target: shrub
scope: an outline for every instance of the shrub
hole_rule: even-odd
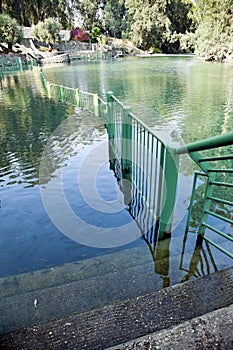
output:
[[[87,42],[89,40],[89,36],[88,35],[83,29],[79,28],[75,28],[72,32],[71,30],[71,38],[70,40],[83,42]]]
[[[52,18],[47,18],[49,19],[46,19],[42,22],[38,22],[38,24],[32,26],[31,34],[39,41],[49,45],[49,48],[52,49],[54,44],[59,42],[61,38],[60,35],[60,30],[61,28],[59,24],[56,20]]]
[[[8,49],[12,51],[12,45],[18,43],[22,42],[23,36],[22,29],[17,25],[17,21],[6,14],[1,14],[0,17],[0,43],[5,43],[8,45]]]

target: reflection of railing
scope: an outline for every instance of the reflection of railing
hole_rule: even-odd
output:
[[[168,237],[171,231],[176,192],[179,158],[181,154],[188,153],[193,160],[198,164],[203,171],[195,174],[193,192],[190,204],[188,223],[187,227],[189,227],[192,209],[195,208],[195,200],[197,177],[204,176],[207,180],[205,187],[205,195],[202,201],[202,213],[198,233],[198,244],[204,239],[224,253],[233,258],[233,254],[228,249],[229,242],[233,242],[233,237],[217,227],[212,222],[208,222],[209,216],[231,226],[233,222],[232,218],[233,200],[229,198],[233,186],[230,177],[233,173],[232,161],[233,157],[228,147],[233,145],[233,133],[204,140],[177,148],[172,148],[165,145],[148,127],[132,114],[130,107],[125,106],[115,98],[112,92],[107,93],[107,102],[103,101],[97,94],[91,94],[79,90],[48,83],[45,79],[41,70],[42,81],[47,90],[49,97],[55,97],[78,106],[90,109],[105,119],[109,137],[110,164],[115,173],[123,192],[131,194],[126,196],[126,202],[129,207],[129,212],[138,224],[155,258],[157,240]],[[209,234],[204,234],[206,229],[229,241],[226,248],[210,239]],[[209,156],[211,155],[202,156],[199,152],[216,150],[218,148],[228,153],[222,155],[220,150],[219,155]],[[212,167],[212,163],[216,163],[219,167]],[[225,166],[219,165],[219,162],[225,162]],[[130,184],[130,189],[127,184],[127,179]]]
[[[188,232],[191,220],[197,221],[192,224],[198,227],[197,231],[200,243],[203,238],[213,246],[232,258],[233,254],[228,249],[229,242],[233,242],[233,229],[232,231],[233,220],[232,216],[233,210],[233,197],[232,192],[233,184],[232,180],[233,170],[233,133],[229,133],[180,147],[174,151],[178,155],[188,153],[203,172],[196,172],[194,178],[193,189],[189,209],[187,229]],[[198,192],[201,188],[197,185],[200,178],[202,179],[201,187],[204,187],[204,198],[198,197]],[[195,205],[202,207],[200,216],[197,220],[191,218],[195,216]],[[220,236],[221,238],[220,243],[218,243]]]
[[[215,263],[209,244],[209,242],[205,241],[205,247],[206,245],[205,249],[204,246],[199,244],[198,240],[197,240],[195,248],[188,265],[185,269],[184,264],[184,260],[185,241],[184,239],[183,246],[180,264],[180,270],[185,271],[186,273],[182,280],[182,282],[189,280],[192,276],[198,278],[198,277],[202,277],[211,273],[212,272],[216,272],[218,269]]]

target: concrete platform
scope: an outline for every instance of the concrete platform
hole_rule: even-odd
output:
[[[233,267],[223,271],[212,274],[199,279],[181,284],[148,294],[84,313],[25,328],[21,330],[0,336],[0,350],[17,350],[74,349],[104,349],[113,347],[113,349],[212,349],[232,349],[232,340]]]

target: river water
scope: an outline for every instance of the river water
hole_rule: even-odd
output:
[[[58,155],[63,177],[63,189],[73,207],[83,208],[82,220],[94,226],[101,222],[102,227],[120,226],[132,220],[124,205],[120,215],[106,218],[85,210],[85,203],[80,193],[76,188],[78,166],[90,150],[97,149],[98,145],[107,140],[107,132],[102,121],[90,114],[58,101],[48,99],[41,83],[38,72],[34,70],[4,76],[1,81],[0,100],[0,214],[1,218],[0,249],[0,277],[9,276],[52,267],[126,250],[145,246],[145,242],[140,238],[116,247],[103,248],[103,246],[81,244],[67,237],[55,226],[44,209],[40,191],[44,183],[39,184],[41,156],[49,139],[54,149],[59,149]],[[177,57],[134,58],[97,62],[74,62],[69,65],[63,65],[44,67],[43,71],[47,80],[53,83],[71,87],[98,94],[104,98],[108,90],[112,92],[123,103],[131,106],[134,114],[147,124],[166,144],[183,144],[232,131],[233,123],[233,67],[229,66],[201,62],[192,57]],[[175,221],[173,237],[175,243],[170,245],[170,256],[180,255],[185,225],[185,218],[191,192],[193,166],[188,159],[181,162],[180,170],[177,223]],[[106,162],[98,171],[98,191],[103,199],[110,201],[116,198],[123,201],[113,173],[109,168],[106,154]],[[221,257],[213,250],[219,264],[207,269],[207,273],[231,265],[230,259]],[[186,273],[180,269],[179,273],[171,268],[172,284],[180,282]],[[55,132],[60,125],[67,125],[62,137]],[[189,252],[194,251],[195,237],[190,239]],[[164,245],[164,253],[167,257],[169,243]],[[155,256],[151,257],[148,248],[148,255],[153,263]]]

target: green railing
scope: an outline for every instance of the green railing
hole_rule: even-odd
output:
[[[165,234],[171,232],[172,219],[175,200],[177,179],[178,157],[174,155],[174,151],[168,147],[143,123],[131,112],[131,108],[123,105],[111,92],[107,92],[107,101],[105,101],[96,94],[88,93],[77,89],[65,87],[47,82],[43,74],[42,70],[40,70],[42,82],[47,92],[49,98],[56,98],[82,108],[93,111],[96,115],[104,118],[109,138],[110,160],[110,164],[116,175],[120,181],[129,179],[133,187],[133,199],[129,206],[129,211],[138,224],[141,230],[147,234],[151,242],[155,236],[163,238]],[[172,179],[169,174],[173,174]]]
[[[36,66],[37,64],[35,60],[24,60],[20,57],[12,55],[13,56],[7,55],[0,55],[0,71],[1,75],[5,74],[5,73],[17,71],[22,71],[31,68],[32,66]]]
[[[230,227],[233,223],[232,216],[233,205],[232,194],[233,154],[233,133],[204,140],[177,148],[172,148],[166,145],[142,122],[132,113],[131,108],[122,104],[111,92],[107,92],[107,100],[105,101],[96,94],[87,93],[80,90],[57,85],[47,82],[41,70],[41,77],[49,97],[53,97],[93,111],[96,115],[104,118],[109,138],[109,153],[110,165],[116,176],[123,193],[131,215],[137,223],[147,243],[155,246],[158,239],[162,239],[171,233],[172,221],[176,195],[179,159],[182,154],[188,153],[201,170],[196,172],[194,176],[193,190],[190,202],[186,235],[193,219],[192,225],[197,227],[198,243],[202,243],[203,239],[233,259],[233,254],[228,250],[229,242],[233,241],[232,235],[227,232],[226,224]],[[218,243],[218,239],[214,241],[213,234],[228,242]],[[197,210],[200,214],[197,219],[194,214]],[[198,178],[202,183],[198,186]],[[127,180],[131,185],[128,189]],[[127,194],[131,192],[131,197]]]
[[[233,259],[233,255],[228,249],[229,242],[233,242],[232,228],[233,222],[233,195],[232,191],[233,185],[233,133],[231,133],[188,144],[176,149],[174,154],[181,155],[187,152],[202,171],[195,171],[192,194],[189,207],[189,211],[186,230],[186,235],[190,228],[190,225],[195,227],[198,234],[200,244],[203,239]],[[198,207],[199,217],[195,211],[196,207]],[[221,244],[216,243],[222,237]],[[198,187],[198,180],[202,183]],[[223,248],[225,244],[228,248]]]
[[[157,236],[160,240],[167,234],[171,232],[172,220],[176,191],[178,172],[178,157],[175,157],[173,153],[150,129],[133,114],[130,107],[125,106],[114,96],[112,92],[108,92],[107,96],[108,106],[106,123],[109,137],[109,145],[111,152],[110,157],[115,174],[120,181],[128,180],[131,185],[131,200],[129,204],[129,212],[138,224],[145,238],[151,243],[157,242]],[[126,191],[126,204],[129,197],[127,190]],[[168,177],[171,172],[173,174],[172,179]],[[124,187],[122,191],[124,194]]]

